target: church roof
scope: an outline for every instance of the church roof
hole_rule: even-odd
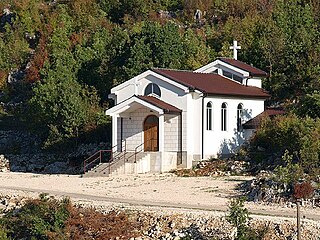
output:
[[[153,105],[157,107],[162,109],[165,113],[179,113],[183,111],[179,109],[174,106],[167,103],[155,97],[151,96],[139,96],[141,95],[137,96],[136,97]]]
[[[270,108],[268,109],[267,109],[263,112],[250,120],[243,124],[243,128],[246,129],[255,129],[259,127],[261,123],[261,122],[264,118],[268,117],[272,118],[276,116],[285,114],[286,113],[285,111],[281,109]]]
[[[254,67],[241,61],[230,58],[221,58],[223,57],[217,59],[233,66],[243,70],[250,73],[250,76],[255,77],[266,77],[268,74],[264,71]]]
[[[152,71],[188,87],[191,89],[200,91],[207,94],[237,96],[267,98],[271,96],[267,92],[260,88],[251,86],[246,86],[229,79],[217,74],[213,73],[200,73],[188,71],[183,71],[163,69],[153,69]]]

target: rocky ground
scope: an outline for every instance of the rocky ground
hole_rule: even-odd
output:
[[[239,188],[247,197],[248,201],[268,203],[273,203],[281,205],[288,206],[295,205],[296,200],[292,192],[293,190],[288,186],[286,184],[280,183],[274,179],[274,173],[267,171],[262,171],[252,179],[241,184]],[[308,206],[314,208],[320,208],[320,190],[316,182],[311,182],[310,185],[312,189],[309,197],[305,199],[301,199],[302,206]]]
[[[172,240],[185,239],[221,239],[230,240],[235,238],[236,232],[236,228],[226,221],[226,213],[221,212],[184,209],[156,208],[144,207],[101,205],[95,201],[95,203],[78,200],[74,203],[79,207],[95,207],[97,211],[101,212],[107,215],[111,212],[115,212],[118,214],[123,213],[127,214],[136,227],[135,236],[130,238],[131,240],[154,239]],[[255,230],[265,231],[265,235],[263,239],[270,240],[282,240],[296,239],[296,227],[294,219],[283,218],[265,217],[254,216],[250,221],[250,226]],[[0,208],[4,214],[9,211],[17,211],[29,198],[17,193],[10,192],[9,194],[0,194]],[[304,240],[316,240],[320,234],[320,223],[304,219],[302,221],[302,235]],[[122,223],[113,224],[113,228],[117,228],[117,224],[121,225]],[[120,235],[118,239],[122,239]],[[105,239],[109,239],[107,236]]]
[[[58,174],[56,173],[65,174],[79,174],[82,169],[81,167],[82,161],[94,153],[101,149],[105,149],[108,147],[108,143],[90,144],[81,144],[69,153],[55,153],[42,151],[39,139],[33,135],[23,130],[0,130],[0,172],[24,172],[37,173]]]

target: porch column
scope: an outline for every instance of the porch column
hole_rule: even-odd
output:
[[[112,115],[112,147],[116,145],[117,145],[118,141],[117,140],[118,130],[118,126],[117,122],[118,118],[118,114],[114,114],[116,115]],[[117,146],[116,151],[118,151],[119,150]],[[114,150],[113,148],[112,150]]]
[[[165,121],[164,114],[163,114],[159,116],[159,152],[164,152],[164,123]]]

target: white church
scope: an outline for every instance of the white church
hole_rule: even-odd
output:
[[[163,172],[179,168],[191,168],[194,163],[204,159],[234,154],[239,148],[252,134],[254,130],[250,125],[246,126],[246,122],[251,121],[265,110],[264,101],[270,97],[268,93],[261,88],[261,79],[267,76],[267,73],[243,62],[237,60],[237,45],[236,40],[233,47],[234,53],[234,58],[220,58],[194,71],[187,71],[167,69],[150,69],[113,88],[109,97],[114,100],[115,105],[105,112],[112,117],[112,143],[114,147],[114,155],[124,152],[127,156],[132,153],[135,157],[130,166],[123,169],[125,173]]]

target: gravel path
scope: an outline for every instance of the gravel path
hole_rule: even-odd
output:
[[[0,173],[0,193],[35,195],[44,192],[57,196],[68,196],[77,202],[86,201],[96,205],[119,205],[149,207],[158,207],[175,209],[180,210],[186,209],[193,210],[200,210],[225,212],[228,208],[228,202],[230,198],[241,194],[237,189],[238,184],[244,181],[251,179],[251,177],[234,177],[236,176],[214,178],[210,177],[202,177],[186,178],[178,177],[172,174],[153,174],[121,176],[106,178],[82,178],[78,176],[60,175],[47,175],[23,173]],[[295,209],[276,205],[268,205],[249,203],[245,206],[258,218],[264,218],[269,216],[286,217],[290,218],[295,217]],[[302,208],[302,214],[307,219],[320,221],[320,209]]]

